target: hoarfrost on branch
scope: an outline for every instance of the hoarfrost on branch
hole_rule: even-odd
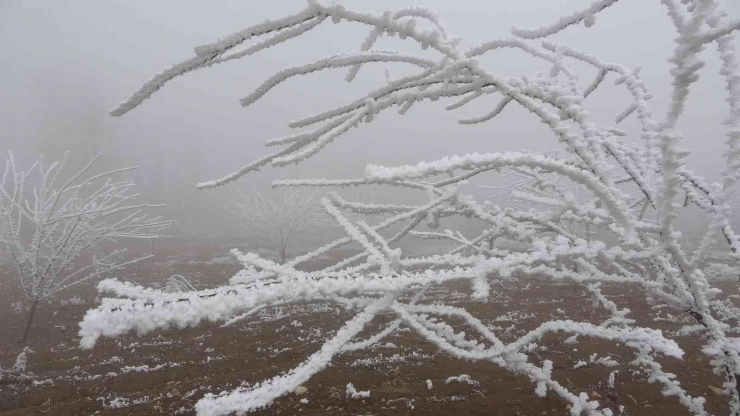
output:
[[[664,119],[656,119],[649,106],[650,95],[637,67],[632,69],[548,40],[550,36],[577,24],[593,26],[600,11],[618,6],[619,0],[602,0],[538,29],[513,28],[514,38],[488,41],[465,51],[433,12],[416,7],[380,14],[363,13],[312,1],[299,13],[246,28],[216,42],[197,47],[194,56],[158,74],[110,113],[118,117],[133,109],[175,77],[203,68],[245,57],[308,32],[324,22],[364,24],[370,32],[358,52],[333,56],[278,72],[240,101],[245,107],[257,101],[277,85],[295,76],[332,68],[347,68],[347,82],[357,77],[363,66],[373,63],[405,65],[418,69],[413,74],[393,79],[353,101],[288,123],[301,132],[267,141],[267,145],[280,148],[219,179],[199,184],[200,189],[221,186],[268,165],[283,166],[312,157],[352,128],[378,120],[379,114],[396,107],[402,115],[419,102],[454,99],[446,108],[453,111],[490,94],[501,97],[488,113],[459,121],[463,124],[481,123],[506,114],[506,109],[517,104],[530,112],[533,120],[545,124],[562,147],[556,152],[471,153],[395,167],[368,165],[362,177],[347,180],[301,179],[274,181],[277,187],[341,188],[371,185],[393,186],[424,193],[429,201],[417,206],[350,202],[333,192],[321,201],[326,211],[348,235],[281,265],[252,253],[233,252],[246,268],[227,285],[218,289],[170,294],[112,280],[102,281],[99,290],[110,295],[81,322],[82,347],[91,348],[101,336],[112,337],[134,330],[141,334],[174,326],[198,325],[203,319],[226,322],[267,305],[321,299],[347,305],[359,311],[324,346],[291,371],[253,386],[218,395],[207,395],[195,406],[200,415],[240,414],[270,405],[326,367],[336,354],[373,345],[404,325],[450,355],[465,359],[486,360],[530,379],[538,396],[552,392],[570,404],[571,415],[613,415],[584,392],[573,392],[554,378],[550,360],[540,366],[529,363],[525,349],[548,333],[561,332],[572,338],[594,337],[621,343],[635,350],[633,364],[664,385],[663,394],[676,397],[692,414],[705,415],[703,397],[690,397],[673,374],[666,373],[655,359],[656,353],[681,358],[683,351],[659,331],[640,327],[600,291],[600,282],[638,284],[650,300],[689,313],[705,336],[704,353],[710,356],[714,371],[724,376],[731,415],[740,416],[740,340],[728,336],[730,326],[722,319],[733,314],[715,312],[711,301],[719,292],[705,276],[709,246],[718,235],[725,241],[733,261],[740,260],[740,243],[730,224],[730,198],[740,174],[740,76],[732,38],[740,23],[727,17],[714,0],[661,1],[678,34],[670,61],[673,92]],[[518,275],[572,281],[585,286],[595,302],[612,315],[599,325],[565,320],[548,321],[512,342],[505,343],[491,330],[463,308],[416,303],[425,289],[452,281],[470,282],[473,301],[488,302],[493,281]],[[728,126],[722,183],[710,184],[685,166],[687,151],[679,147],[682,135],[676,128],[692,86],[704,64],[699,53],[709,47],[716,48],[728,95]],[[625,89],[631,99],[615,117],[615,125],[633,116],[642,128],[633,142],[621,138],[627,134],[612,125],[600,125],[589,116],[587,97],[608,80]],[[507,48],[519,51],[552,67],[548,75],[505,77],[485,69],[478,57]],[[518,203],[504,207],[460,193],[469,178],[488,173],[517,178],[506,190]],[[690,203],[704,210],[711,224],[697,248],[688,247],[675,228],[678,212]],[[443,239],[457,247],[433,256],[404,256],[396,244],[402,239]],[[475,238],[454,231],[436,232],[417,230],[422,224],[435,228],[441,219],[459,216],[474,218],[488,225]],[[297,270],[299,264],[351,243],[361,246],[361,253],[312,273]],[[396,37],[437,53],[435,59],[372,49],[382,36]],[[367,340],[352,340],[380,313],[395,315],[396,320]],[[483,342],[468,338],[443,321],[445,316],[460,319],[481,334]],[[386,215],[376,223],[350,220],[347,214]],[[594,74],[579,74],[569,65],[574,62],[592,67]]]

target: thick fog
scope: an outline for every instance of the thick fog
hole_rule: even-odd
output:
[[[406,164],[457,153],[552,148],[559,146],[552,134],[521,107],[509,106],[496,120],[476,126],[459,126],[456,121],[464,115],[478,114],[498,102],[492,98],[461,112],[447,112],[441,103],[416,105],[405,117],[390,112],[342,137],[311,160],[285,169],[266,168],[219,189],[198,191],[194,184],[223,176],[270,151],[262,142],[289,132],[288,121],[355,99],[364,91],[384,83],[386,66],[395,74],[403,74],[407,68],[381,65],[363,68],[354,83],[345,83],[343,69],[301,76],[279,86],[258,103],[243,109],[237,101],[276,71],[342,52],[357,51],[368,30],[354,24],[326,22],[307,36],[247,58],[180,77],[132,112],[118,119],[107,112],[156,73],[193,55],[193,47],[212,41],[250,25],[298,11],[306,5],[303,0],[191,2],[173,1],[57,1],[5,1],[0,3],[0,50],[4,59],[0,69],[0,150],[11,149],[21,164],[28,164],[41,154],[58,159],[69,149],[73,163],[83,163],[100,151],[104,154],[100,168],[140,165],[134,176],[145,201],[168,204],[157,212],[178,222],[171,235],[236,238],[240,232],[236,218],[222,207],[235,201],[235,189],[268,189],[272,179],[299,177],[361,177],[365,164]],[[610,61],[630,67],[643,66],[641,74],[656,97],[651,103],[658,119],[662,119],[670,94],[668,57],[676,34],[659,1],[631,0],[617,5],[598,15],[597,24],[589,29],[577,25],[553,38]],[[457,0],[417,0],[412,3],[436,10],[466,46],[509,35],[511,26],[540,26],[589,4],[582,0]],[[683,146],[692,150],[688,164],[709,180],[716,180],[723,167],[725,93],[716,58],[707,54],[708,63],[701,73],[705,76],[694,86],[681,126],[685,138]],[[510,76],[531,75],[549,68],[514,50],[493,53],[484,60],[489,70]],[[628,103],[626,93],[608,83],[588,100],[597,121],[608,123]],[[346,0],[346,6],[377,12],[407,4],[388,0]],[[402,49],[409,46],[396,38],[381,40],[379,49]],[[726,11],[740,19],[740,1],[725,0]],[[629,118],[621,127],[634,132],[638,123]],[[594,71],[584,68],[582,83],[589,83]],[[482,192],[473,186],[468,192]]]

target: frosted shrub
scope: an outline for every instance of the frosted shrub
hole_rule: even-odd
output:
[[[68,154],[60,161],[47,165],[43,156],[25,171],[15,164],[13,154],[9,152],[4,171],[0,180],[0,246],[10,253],[13,263],[13,273],[30,304],[28,317],[21,342],[27,342],[39,303],[77,285],[96,279],[150,257],[126,258],[126,248],[112,248],[97,254],[92,251],[105,243],[116,243],[120,239],[157,239],[162,228],[173,223],[156,217],[148,217],[145,212],[156,205],[136,202],[135,182],[114,179],[118,174],[137,168],[133,167],[92,174],[92,169],[100,155],[96,156],[80,169],[70,175],[65,171]]]

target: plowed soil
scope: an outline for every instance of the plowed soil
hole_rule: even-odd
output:
[[[353,313],[333,304],[311,303],[264,309],[249,319],[227,328],[212,323],[182,330],[175,329],[138,337],[134,334],[101,341],[92,351],[78,349],[78,325],[87,310],[96,307],[94,284],[85,284],[62,294],[55,300],[40,305],[29,343],[28,363],[25,374],[7,375],[0,382],[0,415],[194,415],[193,405],[205,394],[229,391],[241,385],[248,386],[290,370],[320,348]],[[543,399],[534,394],[535,385],[525,377],[515,375],[490,362],[467,362],[443,353],[415,333],[401,329],[370,349],[344,354],[306,383],[307,392],[299,396],[292,394],[277,399],[271,407],[254,413],[262,415],[570,415],[566,403],[550,392]],[[618,414],[637,415],[689,415],[676,398],[661,395],[661,383],[649,383],[640,368],[630,364],[635,352],[622,345],[580,337],[573,343],[567,336],[549,335],[530,348],[529,361],[538,364],[547,359],[554,362],[553,377],[574,392],[584,392]],[[488,303],[469,303],[467,285],[452,285],[427,291],[420,303],[440,302],[465,308],[508,342],[549,320],[562,319],[600,323],[607,316],[603,310],[594,307],[581,286],[534,278],[506,280],[492,287],[494,294]],[[726,397],[718,394],[723,380],[712,373],[707,357],[700,353],[701,339],[695,335],[676,335],[677,329],[693,323],[687,314],[648,306],[639,287],[603,285],[603,293],[620,306],[631,309],[630,317],[675,339],[687,353],[682,359],[660,357],[664,370],[675,374],[688,393],[707,398],[706,410],[713,414],[728,414]],[[240,267],[227,256],[230,245],[171,241],[156,246],[154,258],[120,272],[114,277],[150,286],[160,286],[172,273],[186,276],[200,289],[224,284]],[[15,312],[10,304],[23,299],[7,263],[0,272],[0,368],[9,369],[22,349],[18,343],[26,318],[25,311]],[[375,320],[363,338],[380,330],[394,317],[387,314]],[[346,396],[348,382],[359,391],[370,391],[370,396],[359,400]],[[737,283],[724,283],[721,298],[738,294]],[[476,383],[446,382],[447,378],[466,374]],[[472,331],[459,324],[456,330],[466,330],[471,337]],[[608,379],[615,370],[613,388]],[[586,365],[574,368],[582,360]]]

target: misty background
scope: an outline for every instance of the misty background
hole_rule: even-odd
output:
[[[101,151],[103,157],[97,171],[137,164],[141,168],[127,176],[136,180],[142,201],[168,204],[155,212],[179,223],[167,233],[177,237],[239,238],[243,233],[236,218],[222,207],[236,202],[236,189],[268,191],[271,180],[302,177],[350,178],[362,176],[365,164],[410,164],[457,153],[555,149],[559,146],[552,133],[523,108],[512,105],[493,121],[473,126],[458,126],[458,118],[484,113],[499,101],[495,95],[456,112],[444,111],[445,102],[416,104],[404,117],[392,111],[379,115],[375,122],[354,129],[308,161],[285,168],[266,168],[221,188],[197,191],[194,184],[222,177],[272,150],[262,146],[267,139],[291,133],[287,122],[348,102],[385,83],[386,67],[397,77],[410,69],[399,66],[376,65],[363,67],[353,84],[344,82],[345,70],[332,70],[295,78],[277,87],[254,105],[243,109],[238,101],[275,72],[291,66],[304,64],[333,54],[357,51],[370,30],[358,24],[325,22],[306,35],[253,56],[179,77],[123,118],[108,116],[108,111],[160,71],[193,55],[193,48],[259,22],[295,13],[305,7],[304,0],[191,2],[161,1],[0,1],[0,49],[4,58],[0,70],[0,150],[11,150],[21,166],[27,166],[41,154],[55,160],[70,150],[70,167],[79,166]],[[658,120],[662,119],[670,96],[669,57],[676,33],[659,1],[625,0],[597,15],[595,27],[574,26],[551,38],[609,61],[631,67],[642,66],[641,76],[655,97],[651,103]],[[591,0],[417,0],[413,2],[344,0],[346,7],[376,12],[414,4],[437,11],[453,34],[463,38],[462,49],[493,39],[508,37],[511,26],[530,27],[553,23],[558,17],[586,7]],[[722,156],[726,130],[722,122],[727,116],[726,96],[717,58],[706,52],[707,64],[693,88],[680,128],[685,136],[682,146],[692,150],[687,163],[709,181],[715,181],[724,167]],[[520,52],[507,50],[490,53],[482,60],[488,70],[508,76],[533,75],[550,67]],[[597,122],[612,125],[614,116],[628,104],[628,93],[614,86],[612,77],[586,101]],[[420,52],[412,43],[383,37],[375,48]],[[596,71],[569,61],[580,73],[582,86],[590,83]],[[733,18],[740,18],[740,1],[724,0],[724,8]],[[638,124],[630,116],[618,127],[636,133]],[[465,191],[484,196],[492,192],[471,186]]]

